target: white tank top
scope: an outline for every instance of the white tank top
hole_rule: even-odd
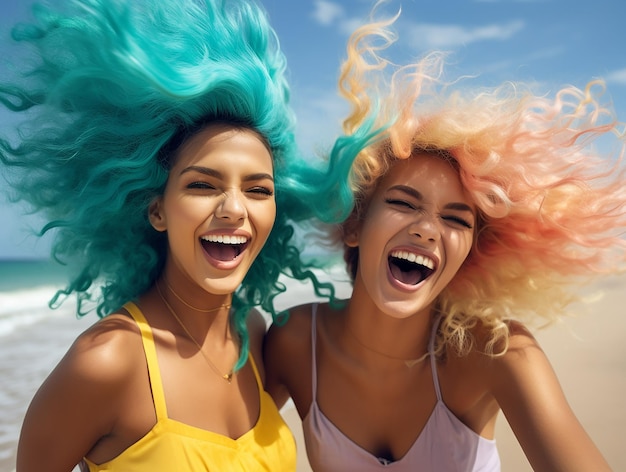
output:
[[[376,457],[355,443],[338,429],[320,410],[316,400],[317,386],[316,345],[316,315],[317,305],[313,305],[312,322],[312,402],[309,410],[303,421],[303,431],[308,459],[314,472],[421,471],[428,472],[500,472],[500,461],[495,441],[483,438],[460,421],[447,407],[442,399],[434,356],[435,322],[429,345],[432,374],[437,398],[435,407],[424,428],[410,449],[402,458],[392,462]]]

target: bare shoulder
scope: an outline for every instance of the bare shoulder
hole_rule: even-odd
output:
[[[138,385],[143,386],[147,379],[146,360],[139,328],[131,318],[121,313],[110,315],[94,324],[77,338],[64,357],[50,375],[42,387],[42,394],[49,402],[74,409],[88,415],[93,423],[104,430],[122,414],[129,398],[137,397]],[[57,397],[59,391],[63,392],[62,400]]]
[[[280,348],[297,347],[297,343],[302,344],[302,335],[310,334],[311,330],[311,321],[313,304],[304,304],[289,309],[289,314],[285,324],[280,324],[274,323],[270,326],[267,337],[266,344],[269,348],[276,344]]]
[[[525,395],[536,395],[535,387],[539,381],[546,385],[551,384],[555,390],[558,390],[558,383],[550,362],[536,339],[529,329],[521,323],[516,321],[509,321],[507,325],[509,330],[506,340],[506,350],[503,354],[492,357],[482,356],[481,365],[488,376],[488,383],[491,390],[498,403],[506,403],[507,399],[514,398],[519,400]],[[497,352],[500,347],[495,347]]]
[[[526,362],[531,362],[535,356],[545,356],[534,336],[523,324],[517,321],[507,321],[508,332],[505,339],[500,339],[492,349],[494,354],[489,354],[488,345],[491,339],[491,331],[480,323],[470,331],[475,343],[471,352],[463,360],[465,367],[471,366],[476,369],[495,374],[497,370],[513,368]]]
[[[134,321],[130,318],[121,314],[112,314],[98,322],[81,334],[75,341],[62,361],[61,366],[65,365],[81,378],[85,378],[102,383],[123,381],[126,376],[131,375],[136,367],[145,364],[140,332]],[[142,362],[137,362],[138,358]]]
[[[544,354],[536,340],[529,330],[521,323],[514,321],[507,322],[508,330],[506,338],[499,341],[492,350],[496,354],[490,354],[488,346],[491,339],[491,330],[480,323],[470,331],[474,341],[474,347],[467,355],[459,356],[448,350],[446,365],[444,370],[450,378],[459,380],[458,384],[451,381],[449,390],[458,391],[460,385],[467,387],[472,386],[472,390],[478,398],[486,394],[495,397],[508,390],[517,390],[516,382],[526,382],[524,373],[530,373],[534,367],[549,368],[549,364]],[[443,381],[447,377],[444,372]]]
[[[444,367],[444,396],[454,412],[477,431],[486,431],[481,425],[493,420],[500,408],[534,470],[609,470],[600,452],[586,433],[569,405],[556,375],[546,355],[529,329],[519,322],[510,321],[506,341],[506,350],[503,354],[494,356],[486,354],[484,349],[490,336],[490,330],[477,326],[473,331],[476,346],[469,355],[461,357],[451,356]],[[498,352],[503,345],[498,345],[494,351]]]
[[[512,320],[507,322],[509,333],[508,337],[509,343],[509,348],[517,349],[527,347],[532,345],[536,346],[537,342],[534,336],[526,326],[518,321]]]
[[[546,357],[537,340],[527,327],[521,323],[516,321],[511,321],[507,323],[509,331],[506,341],[507,341],[506,351],[503,355],[495,357],[495,365],[500,368],[505,369],[515,368],[518,365],[522,365],[526,363],[533,363],[537,358],[541,358],[545,359]]]
[[[491,388],[493,395],[520,443],[534,470],[610,470],[601,454],[581,425],[568,403],[556,374],[548,358],[533,335],[520,323],[512,322],[509,326],[508,349],[504,355],[494,358],[491,379]]]
[[[44,392],[50,392],[52,399],[58,389],[69,392],[63,396],[67,399],[80,397],[84,407],[89,408],[103,403],[111,406],[110,415],[114,410],[114,406],[136,382],[140,378],[146,375],[146,363],[139,329],[132,319],[122,314],[112,314],[96,323],[77,338],[64,357],[50,375],[42,388]],[[107,409],[101,406],[97,410],[104,414]]]
[[[32,469],[40,469],[44,463],[49,469],[68,470],[87,454],[100,439],[109,435],[114,431],[128,409],[122,406],[128,404],[127,398],[135,398],[137,382],[146,380],[145,362],[139,330],[132,320],[122,314],[115,314],[98,322],[79,336],[34,396],[24,420],[18,450],[18,462],[26,469],[33,465]],[[28,454],[31,450],[38,450],[38,455]]]
[[[311,324],[312,314],[311,316],[312,304],[305,304],[290,309],[288,318],[284,324],[273,323],[270,327],[266,336],[264,347],[264,355],[267,362],[272,362],[274,369],[286,363],[281,360],[300,356],[303,352],[311,349],[306,349],[306,345],[310,345]]]

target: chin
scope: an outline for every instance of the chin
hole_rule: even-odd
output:
[[[379,310],[391,318],[398,319],[398,320],[407,319],[423,312],[430,312],[432,308],[432,302],[428,303],[418,303],[414,300],[395,300],[393,301],[383,301],[376,304]]]
[[[225,278],[206,278],[203,284],[204,289],[209,293],[215,295],[229,295],[234,293],[240,286],[243,280],[243,278],[232,279],[230,276]]]

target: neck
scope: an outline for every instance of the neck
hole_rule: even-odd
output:
[[[215,341],[220,342],[220,340],[227,342],[232,341],[230,312],[231,304],[231,295],[215,297],[207,293],[205,297],[211,301],[211,306],[206,302],[201,306],[197,306],[189,302],[185,299],[184,295],[177,292],[168,284],[166,279],[163,278],[156,283],[156,290],[159,296],[176,314],[186,327],[193,335],[196,340],[200,342],[208,337],[209,330],[213,332],[215,336]]]
[[[160,298],[170,314],[174,319],[185,335],[197,348],[209,367],[224,380],[230,384],[234,373],[232,368],[233,362],[229,371],[222,372],[212,359],[210,355],[206,352],[204,347],[208,340],[210,345],[208,351],[215,351],[216,344],[222,344],[216,349],[222,351],[221,355],[215,357],[221,358],[226,351],[222,349],[228,349],[229,344],[232,348],[236,344],[230,336],[227,323],[226,328],[221,340],[214,337],[214,339],[209,342],[208,330],[199,341],[196,337],[184,322],[169,301],[165,297],[161,289],[160,284],[156,283],[156,289]],[[219,307],[214,311],[227,309],[224,307]],[[177,298],[184,303],[178,296]],[[217,336],[220,336],[218,332]]]
[[[167,277],[163,276],[159,282],[162,292],[170,298],[176,299],[178,304],[182,304],[186,308],[196,312],[207,313],[218,312],[223,309],[230,309],[232,301],[232,294],[220,295],[211,294],[202,289],[195,290],[195,294],[192,294],[190,289],[196,286],[191,282],[184,285],[183,288],[175,288],[169,281]]]
[[[433,317],[430,310],[403,318],[391,316],[379,310],[373,304],[366,308],[360,303],[353,303],[354,295],[346,310],[342,328],[345,341],[352,346],[352,352],[359,352],[359,357],[378,358],[378,362],[385,362],[408,364],[413,365],[427,357],[429,344],[432,328]]]

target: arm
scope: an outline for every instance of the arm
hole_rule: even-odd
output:
[[[35,394],[24,419],[17,452],[17,472],[46,471],[70,472],[101,438],[112,432],[120,411],[120,403],[124,389],[133,373],[129,354],[135,353],[129,346],[129,334],[134,334],[134,341],[138,340],[137,333],[121,333],[112,329],[112,323],[100,323],[82,334]]]
[[[253,356],[263,383],[265,386],[265,370],[263,356],[263,343],[267,328],[265,319],[259,311],[254,309],[250,311],[246,322],[249,338],[249,353]]]
[[[279,409],[286,403],[290,396],[283,380],[283,360],[289,356],[285,351],[285,337],[282,331],[283,327],[279,327],[272,325],[269,329],[265,339],[263,352],[266,369],[266,390],[271,395]]]
[[[611,471],[609,466],[570,408],[557,378],[547,358],[533,337],[522,326],[512,324],[509,350],[503,357],[494,359],[492,377],[492,392],[507,419],[523,450],[534,470],[550,472],[559,471],[567,472],[584,471]]]
[[[310,328],[311,318],[311,305],[304,305],[290,310],[289,319],[283,326],[272,325],[268,331],[264,344],[264,359],[266,370],[266,388],[280,409],[291,396],[292,396],[302,418],[310,403],[311,373],[311,332]]]

